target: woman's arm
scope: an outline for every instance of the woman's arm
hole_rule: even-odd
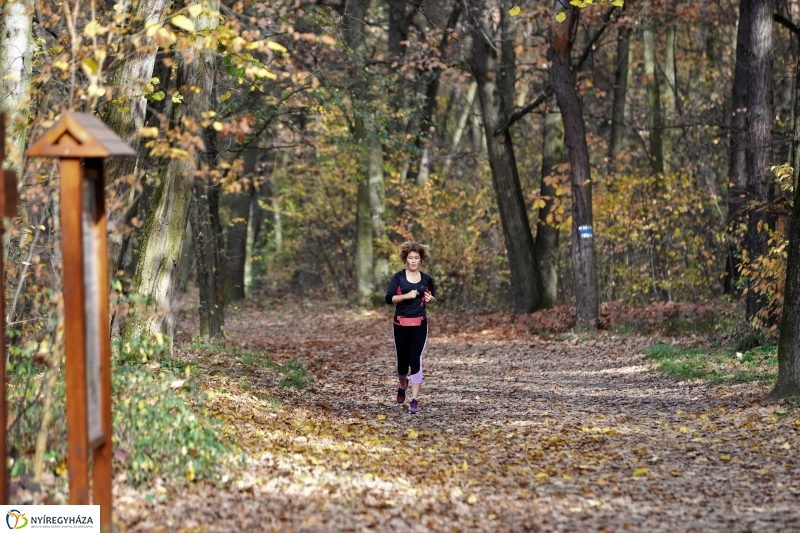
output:
[[[402,300],[397,300],[395,299],[401,296],[405,299],[405,295],[398,295],[397,292],[400,285],[400,278],[396,273],[391,279],[389,283],[385,297],[385,304],[395,304]]]
[[[436,301],[435,295],[436,291],[433,279],[432,277],[429,277],[428,283],[427,285],[428,289],[424,297],[425,303],[432,303]]]
[[[417,290],[413,290],[408,293],[399,295],[396,294],[392,296],[391,302],[394,304],[400,303],[402,301],[410,299],[416,298],[418,292]]]

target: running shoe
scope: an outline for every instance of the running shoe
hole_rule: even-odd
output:
[[[406,391],[404,387],[398,386],[397,393],[397,401],[399,404],[403,404],[405,400],[406,396]]]
[[[412,399],[410,403],[409,410],[409,414],[416,414],[420,411],[419,404],[417,399]]]

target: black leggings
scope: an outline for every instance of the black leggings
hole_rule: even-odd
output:
[[[396,353],[397,369],[398,376],[408,376],[410,383],[422,383],[422,359],[427,343],[428,332],[427,319],[425,319],[420,326],[401,326],[393,322],[393,334]]]

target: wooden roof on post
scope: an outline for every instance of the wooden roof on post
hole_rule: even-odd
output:
[[[90,114],[79,112],[66,112],[55,125],[42,135],[25,153],[29,157],[86,158],[103,158],[113,156],[135,156],[136,152],[123,141],[120,137],[98,118]]]

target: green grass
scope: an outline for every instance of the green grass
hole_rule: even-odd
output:
[[[644,354],[659,370],[682,380],[708,380],[716,384],[758,381],[771,381],[777,377],[777,360],[776,347],[771,345],[762,345],[743,352],[731,348],[711,347],[702,349],[677,347],[669,344],[659,343],[646,350]]]
[[[219,370],[228,376],[237,378],[255,373],[262,369],[279,374],[281,377],[277,384],[282,387],[303,390],[311,388],[314,382],[313,377],[302,361],[293,358],[283,363],[276,361],[264,350],[254,351],[237,348],[229,348],[219,344],[194,342],[190,349],[197,353],[210,352],[222,356],[223,361]],[[170,367],[180,365],[163,357],[161,365]],[[255,394],[255,390],[250,391],[250,385],[243,383],[239,385],[244,390]]]

